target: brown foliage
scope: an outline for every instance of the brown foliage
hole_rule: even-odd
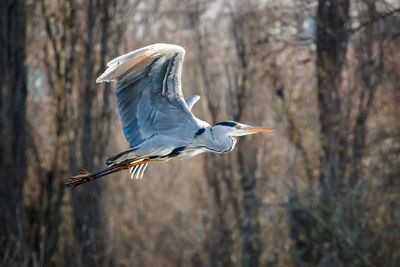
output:
[[[290,265],[349,266],[397,266],[400,262],[399,210],[400,141],[399,8],[394,1],[256,1],[190,1],[160,0],[140,1],[122,0],[10,1],[8,9],[3,9],[1,19],[0,79],[2,86],[0,98],[0,176],[2,180],[0,199],[1,212],[0,265],[66,266],[286,266]],[[95,79],[105,68],[105,62],[116,56],[155,42],[176,43],[186,48],[186,55],[182,79],[185,97],[198,93],[202,98],[193,110],[195,115],[212,123],[231,119],[251,124],[272,127],[278,131],[272,135],[255,135],[240,139],[235,150],[227,155],[205,154],[186,161],[151,164],[143,180],[132,181],[123,173],[90,183],[72,191],[63,191],[62,182],[82,168],[92,171],[102,167],[106,155],[125,150],[127,145],[121,130],[111,86],[95,85]]]

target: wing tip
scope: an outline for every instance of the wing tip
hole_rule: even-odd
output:
[[[113,59],[107,63],[107,68],[103,74],[96,79],[96,83],[109,82],[115,80],[112,73],[117,69],[119,65],[123,65],[124,62],[131,59],[142,55],[146,57],[157,58],[163,56],[170,57],[178,53],[182,58],[185,54],[185,49],[179,45],[163,43],[156,43],[151,45],[146,46]]]
[[[104,73],[99,76],[96,80],[96,83],[109,82],[111,81],[109,75],[110,77],[110,75],[111,70],[109,69],[113,67],[110,67],[106,69]]]
[[[146,50],[146,54],[150,56],[155,56],[155,57],[163,55],[171,56],[177,53],[183,55],[181,56],[185,55],[185,49],[181,46],[174,44],[160,43],[156,43],[146,47],[147,48],[149,48],[147,52]]]
[[[194,105],[200,98],[200,96],[198,95],[194,95],[190,97],[185,100],[186,103],[190,110],[191,110]]]
[[[104,76],[103,75],[99,76],[96,80],[96,83],[109,82],[109,80],[105,79],[101,76]]]
[[[149,46],[146,46],[133,51],[122,55],[115,58],[111,60],[107,63],[107,67],[111,67],[116,65],[121,64],[128,59],[135,57],[145,52],[149,49]]]
[[[150,56],[156,54],[166,54],[179,53],[184,55],[185,53],[185,49],[181,46],[173,44],[163,43],[155,43],[138,49],[113,59],[107,63],[107,67],[110,67],[114,65],[123,63],[123,62],[132,57],[138,56],[138,55],[143,53],[144,52],[148,55]]]

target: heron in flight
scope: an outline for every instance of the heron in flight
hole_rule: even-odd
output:
[[[106,161],[108,167],[100,171],[93,173],[82,171],[76,176],[70,178],[64,187],[75,187],[86,182],[129,168],[131,177],[142,178],[145,170],[149,163],[189,158],[207,151],[218,153],[226,153],[231,151],[236,143],[235,136],[240,136],[262,132],[272,132],[273,130],[259,127],[255,127],[232,121],[224,121],[213,126],[195,117],[191,111],[194,104],[201,98],[197,95],[184,99],[182,94],[181,81],[181,74],[185,50],[180,46],[168,44],[153,44],[111,60],[107,65],[108,69],[95,81],[98,83],[116,81],[116,100],[124,134],[130,145],[129,150],[110,156]]]

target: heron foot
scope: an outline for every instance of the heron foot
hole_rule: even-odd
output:
[[[91,175],[88,171],[82,170],[81,170],[79,174],[75,176],[70,177],[68,182],[64,184],[64,188],[74,188],[86,182],[88,182],[92,180],[92,176]]]

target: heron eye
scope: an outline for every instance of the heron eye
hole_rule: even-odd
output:
[[[241,127],[239,125],[235,125],[235,129],[236,127],[237,129]]]

